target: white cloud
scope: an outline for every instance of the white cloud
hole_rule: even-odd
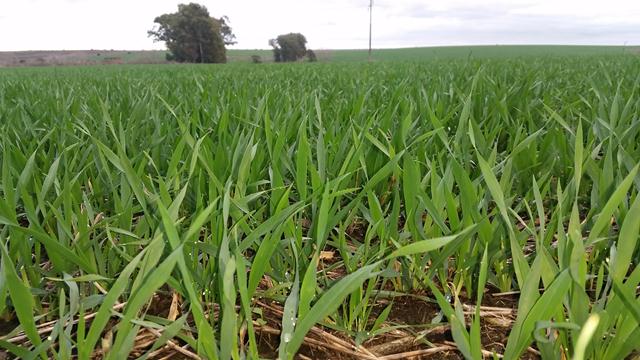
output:
[[[374,47],[515,43],[594,44],[640,44],[640,1],[628,0],[510,0],[374,0]],[[158,49],[164,47],[147,37],[146,33],[153,25],[153,18],[162,13],[176,11],[178,0],[0,0],[0,50],[55,49]],[[305,34],[312,48],[363,48],[367,46],[368,28],[368,0],[273,0],[269,1],[243,0],[216,1],[202,0],[214,16],[228,15],[238,39],[237,48],[268,48],[268,39],[284,32],[300,32]]]

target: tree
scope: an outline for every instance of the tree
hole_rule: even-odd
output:
[[[285,62],[296,61],[306,56],[307,52],[306,45],[307,41],[303,34],[297,33],[290,33],[288,34],[279,35],[276,39],[269,40],[269,45],[273,47],[274,55],[274,60],[277,62]]]
[[[220,22],[220,32],[223,39],[225,45],[233,45],[237,43],[237,41],[235,41],[236,37],[232,32],[232,28],[228,25],[229,21],[227,15],[223,16],[219,19],[214,19]]]
[[[306,54],[307,60],[310,62],[315,62],[317,61],[317,57],[315,53],[312,49],[307,49]]]
[[[225,45],[235,44],[235,37],[229,24],[229,20],[225,15],[218,19],[211,16],[205,6],[194,3],[178,5],[178,12],[165,14],[155,18],[154,22],[158,25],[148,32],[149,37],[154,37],[154,41],[164,41],[170,53],[166,58],[180,62],[211,63],[226,63],[226,52]]]

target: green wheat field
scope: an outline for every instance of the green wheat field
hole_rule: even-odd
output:
[[[526,52],[480,57],[463,50],[448,58],[388,55],[388,61],[336,61],[292,64],[142,65],[0,69],[0,358],[105,359],[143,358],[228,359],[340,359],[463,358],[622,359],[640,356],[640,234],[640,57],[628,52],[534,54]]]

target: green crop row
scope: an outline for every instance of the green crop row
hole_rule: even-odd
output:
[[[475,360],[488,353],[514,360],[531,346],[545,359],[576,358],[621,359],[640,349],[639,251],[640,191],[640,60],[633,55],[583,57],[430,61],[409,63],[191,66],[146,66],[0,70],[0,316],[11,326],[0,339],[0,348],[20,358],[146,358],[171,341],[207,359],[258,358],[262,301],[282,304],[278,357],[293,358],[313,326],[324,326],[362,345],[398,327],[387,322],[395,296],[424,293],[443,313],[433,323],[447,324],[461,356]],[[502,351],[489,350],[482,342],[480,306],[491,291],[518,293],[517,314]],[[173,316],[153,309],[158,302],[181,299]],[[158,335],[141,351],[136,337],[145,329]],[[477,305],[470,316],[463,311],[464,305]],[[381,298],[391,305],[378,312]],[[331,262],[324,261],[326,251],[334,254]]]

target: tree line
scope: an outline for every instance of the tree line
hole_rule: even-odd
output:
[[[158,42],[165,42],[168,50],[167,60],[181,62],[204,63],[226,63],[226,46],[236,44],[236,37],[233,33],[228,16],[212,17],[205,6],[196,3],[178,4],[178,11],[174,13],[169,13],[158,16],[154,20],[155,25],[153,29],[148,31],[148,35]],[[273,48],[274,62],[287,62],[296,61],[305,58],[309,61],[317,61],[315,53],[306,47],[307,41],[303,34],[297,33],[290,33],[280,35],[273,39],[269,40],[269,45]],[[260,62],[259,57],[254,57],[253,62]]]

